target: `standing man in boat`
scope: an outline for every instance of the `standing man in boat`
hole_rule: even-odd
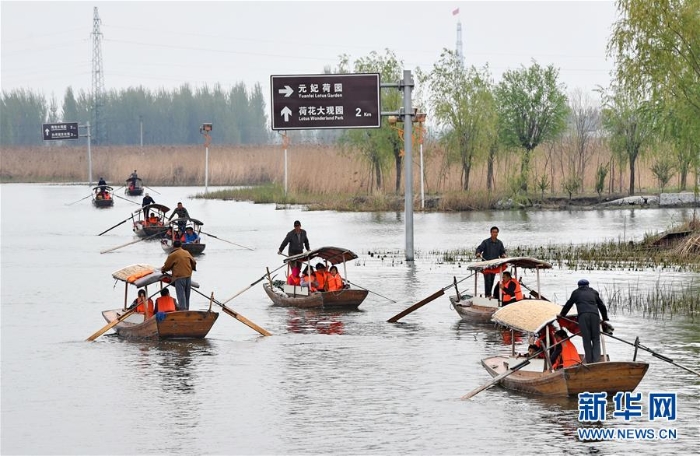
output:
[[[168,219],[169,222],[176,214],[180,220],[181,219],[183,220],[178,222],[181,234],[185,231],[185,227],[186,223],[185,219],[190,218],[188,211],[184,207],[181,202],[178,202],[176,207],[173,212]]]
[[[499,228],[493,225],[490,230],[490,238],[483,240],[476,250],[476,257],[485,260],[489,260],[506,257],[506,253],[504,245],[498,238]],[[488,273],[484,271],[485,297],[491,297],[494,283],[495,275],[494,273]]]
[[[155,204],[155,200],[151,197],[150,196],[147,192],[142,200],[142,208],[151,204]],[[148,220],[148,210],[143,208],[144,220]]]
[[[578,315],[578,324],[583,342],[586,363],[591,363],[598,362],[601,354],[600,341],[600,315],[604,323],[608,321],[607,309],[599,295],[598,291],[590,287],[588,279],[582,279],[578,281],[578,288],[572,292],[570,297],[561,310],[560,316],[564,318],[575,303]]]
[[[107,184],[103,177],[100,177],[98,183],[98,185],[100,188],[101,193],[104,193],[106,189]]]
[[[193,271],[196,271],[196,262],[189,252],[181,248],[181,241],[176,239],[173,243],[174,250],[168,256],[161,270],[164,273],[171,271],[176,291],[177,297],[178,310],[189,310],[189,302],[191,287],[191,276]]]
[[[288,256],[291,256],[303,253],[303,249],[310,250],[310,246],[306,231],[302,229],[300,221],[296,220],[294,223],[294,228],[292,231],[288,232],[278,250],[278,254],[281,254],[285,247],[289,244],[288,252]]]

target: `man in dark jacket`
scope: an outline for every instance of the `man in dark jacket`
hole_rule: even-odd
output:
[[[280,254],[289,243],[288,256],[291,256],[303,253],[303,249],[310,250],[310,246],[306,231],[301,228],[301,224],[298,220],[294,222],[294,229],[288,233],[280,246],[277,253]]]
[[[149,193],[146,193],[142,201],[142,208],[151,204],[155,204],[155,200],[151,197],[150,197]],[[148,218],[148,209],[143,209],[144,219],[145,220],[149,219]]]
[[[490,230],[490,238],[485,239],[476,249],[476,257],[485,260],[490,260],[500,258],[504,258],[506,254],[505,248],[502,242],[497,238],[499,233],[499,227],[493,226]],[[487,297],[491,297],[494,284],[495,274],[491,273],[484,273],[485,295]]]
[[[600,343],[600,315],[605,323],[608,321],[607,309],[599,295],[598,291],[590,287],[588,279],[582,279],[578,281],[578,288],[573,291],[569,299],[565,304],[561,311],[560,316],[565,317],[573,305],[576,304],[578,316],[578,323],[583,343],[586,363],[598,362],[601,354]]]
[[[190,217],[187,209],[183,206],[181,202],[178,202],[176,207],[173,212],[168,219],[169,222],[176,214],[178,217],[178,225],[181,233],[185,232],[186,220],[184,219],[189,219]]]

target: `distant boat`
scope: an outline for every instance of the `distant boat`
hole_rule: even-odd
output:
[[[202,339],[206,336],[218,318],[218,313],[211,311],[211,301],[208,310],[202,311],[187,310],[168,312],[161,312],[149,317],[143,313],[133,313],[114,326],[115,331],[120,337],[132,339]],[[123,308],[102,311],[102,315],[109,324],[127,312],[129,284],[138,289],[142,288],[146,290],[146,296],[149,296],[148,286],[152,284],[158,284],[162,287],[164,282],[170,282],[170,276],[160,272],[160,268],[144,264],[135,264],[121,269],[111,274],[114,279],[125,283],[125,298]],[[196,282],[192,282],[193,287],[199,286]]]
[[[112,207],[114,205],[113,192],[113,188],[109,186],[98,186],[93,188],[92,202],[95,207],[100,208]]]
[[[263,288],[275,306],[307,308],[342,309],[357,309],[364,300],[368,294],[368,290],[353,288],[347,283],[343,289],[336,291],[323,291],[309,292],[308,288],[285,284],[275,284],[270,279],[269,283],[264,283]],[[343,277],[347,277],[346,262],[358,258],[356,254],[349,250],[336,247],[323,247],[308,252],[288,257],[283,261],[289,266],[293,262],[309,263],[317,258],[333,265],[343,263],[344,268]]]
[[[510,356],[495,356],[483,359],[481,363],[492,377],[504,376],[498,383],[506,389],[542,396],[576,396],[580,393],[588,392],[592,393],[603,392],[613,395],[618,392],[633,391],[641,381],[649,367],[648,363],[634,361],[610,361],[605,351],[605,345],[601,339],[602,354],[599,362],[584,364],[582,354],[580,363],[569,367],[553,370],[549,359],[550,347],[555,343],[549,339],[550,331],[546,329],[545,358],[532,358],[525,364],[525,358],[516,358],[514,344]],[[523,300],[501,308],[493,316],[492,321],[511,330],[511,334],[516,331],[536,335],[553,323],[563,307],[551,302],[542,300]],[[605,338],[605,333],[601,331],[601,338]]]
[[[142,195],[144,191],[144,187],[141,178],[131,178],[126,179],[125,195],[136,196]]]
[[[134,211],[132,216],[133,222],[133,230],[136,235],[142,238],[153,237],[159,238],[158,234],[164,234],[168,228],[164,220],[170,209],[164,205],[155,203],[142,207],[141,209]]]
[[[488,298],[482,295],[478,295],[477,291],[481,281],[479,272],[490,270],[497,273],[503,271],[509,266],[514,267],[513,279],[517,279],[517,268],[532,269],[536,271],[537,289],[533,294],[538,298],[540,297],[539,284],[539,269],[552,269],[552,264],[530,257],[512,257],[510,258],[502,258],[472,263],[467,265],[467,269],[474,271],[474,294],[460,293],[449,297],[451,304],[463,320],[475,323],[487,323],[491,321],[491,317],[502,305],[500,297],[492,297]]]

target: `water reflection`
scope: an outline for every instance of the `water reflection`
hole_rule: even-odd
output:
[[[287,331],[299,334],[304,333],[333,334],[340,335],[344,333],[344,323],[340,319],[342,314],[338,313],[327,313],[323,311],[310,309],[310,310],[290,308],[287,313]]]

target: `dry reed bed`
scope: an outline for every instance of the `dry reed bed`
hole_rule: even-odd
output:
[[[146,185],[204,185],[205,155],[203,146],[164,146],[92,146],[93,181],[103,176],[113,185],[122,185],[130,173],[136,168]],[[290,192],[321,194],[331,193],[350,194],[376,193],[368,166],[356,152],[342,150],[336,146],[302,145],[292,144],[288,150],[288,183]],[[48,145],[38,147],[3,147],[0,159],[0,178],[4,182],[66,182],[87,181],[87,158],[86,147]],[[284,154],[281,146],[230,146],[211,144],[209,152],[209,186],[255,185],[267,183],[284,184]],[[440,204],[455,209],[470,209],[474,198],[481,199],[483,203],[489,203],[493,197],[486,192],[486,165],[482,163],[473,167],[470,177],[470,198],[462,192],[461,171],[457,164],[446,168],[444,152],[438,144],[427,144],[425,148],[425,189],[427,194],[442,194],[447,202]],[[507,193],[510,188],[509,176],[518,175],[521,155],[501,155],[495,164],[495,193]],[[586,190],[589,194],[594,185],[595,164],[609,161],[610,153],[606,147],[598,145],[592,149],[589,170],[584,180]],[[637,168],[640,172],[638,192],[656,188],[656,182],[643,159]],[[545,194],[562,194],[561,183],[566,177],[561,166],[551,167],[551,160],[546,168],[548,174],[553,171],[555,180]],[[390,164],[385,171],[383,187],[379,193],[394,193],[395,181],[394,165]],[[541,147],[535,155],[532,166],[533,179],[545,169],[545,152]],[[414,150],[414,191],[417,196],[420,190],[419,154]],[[628,189],[628,172],[625,168],[622,177],[622,192]],[[614,192],[619,190],[619,176],[616,172]],[[540,192],[531,184],[531,192],[535,194]]]

